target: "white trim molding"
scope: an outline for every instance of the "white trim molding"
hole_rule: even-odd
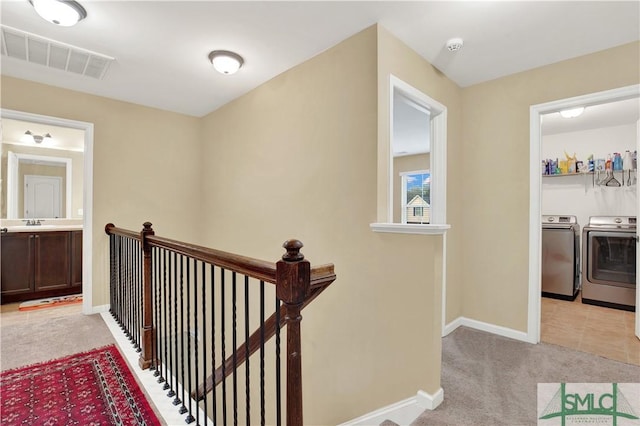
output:
[[[339,425],[340,426],[363,426],[378,425],[386,420],[390,420],[400,425],[409,425],[415,421],[425,410],[433,410],[439,406],[444,400],[444,393],[442,388],[439,388],[433,395],[421,390],[414,396],[379,409]]]
[[[438,225],[432,224],[411,224],[389,223],[372,223],[370,226],[371,230],[375,232],[392,233],[415,234],[444,235],[451,226],[447,224]]]
[[[530,106],[530,161],[529,178],[530,182],[529,219],[529,273],[527,341],[535,343],[540,342],[541,279],[541,198],[542,179],[540,169],[542,159],[541,150],[541,115],[572,108],[595,105],[640,97],[640,85],[633,85],[614,89]]]
[[[534,341],[530,340],[527,333],[509,328],[488,323],[460,316],[445,326],[444,336],[445,336],[456,330],[459,326],[465,326],[474,329],[487,332],[527,343],[537,343]]]

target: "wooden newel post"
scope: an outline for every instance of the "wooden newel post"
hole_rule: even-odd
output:
[[[287,323],[287,346],[286,350],[287,366],[287,426],[303,426],[302,375],[301,348],[301,310],[310,285],[310,264],[299,251],[303,246],[302,242],[295,240],[288,240],[282,245],[287,251],[276,265],[277,286],[276,290],[277,296],[283,303],[285,308],[285,319]]]
[[[154,233],[151,222],[144,222],[141,234],[141,241],[143,252],[143,321],[141,333],[141,354],[139,360],[139,366],[143,369],[149,368],[156,361],[153,359],[154,333],[153,326],[152,283],[152,263],[151,246],[148,244],[147,237],[155,234]]]

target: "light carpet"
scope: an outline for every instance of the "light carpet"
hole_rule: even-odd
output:
[[[442,386],[445,396],[444,401],[437,409],[425,411],[412,425],[417,426],[438,426],[442,425],[471,426],[520,426],[537,425],[537,383],[633,383],[640,382],[640,367],[604,358],[599,356],[545,343],[534,345],[461,326],[443,340]]]

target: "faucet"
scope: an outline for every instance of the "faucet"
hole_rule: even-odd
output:
[[[28,219],[26,220],[22,220],[27,223],[25,224],[28,226],[34,226],[41,225],[41,221],[45,221],[43,220],[37,219]]]

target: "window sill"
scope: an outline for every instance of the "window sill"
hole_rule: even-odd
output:
[[[399,233],[408,234],[444,235],[448,229],[452,226],[448,224],[411,224],[389,223],[371,223],[370,227],[373,232]]]

